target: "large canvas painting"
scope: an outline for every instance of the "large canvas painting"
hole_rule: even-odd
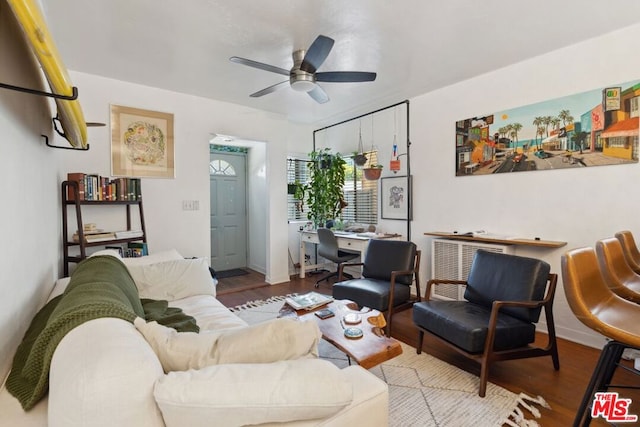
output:
[[[111,123],[112,139],[111,144],[112,166],[112,176],[174,178],[173,114],[120,106],[111,105]]]
[[[639,156],[639,116],[640,80],[621,84],[616,84],[591,91],[463,120],[456,121],[456,151],[455,168],[457,176],[467,176],[526,171],[535,171],[637,163]]]

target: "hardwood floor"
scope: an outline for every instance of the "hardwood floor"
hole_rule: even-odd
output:
[[[572,422],[601,350],[559,339],[560,371],[555,371],[550,357],[543,357],[509,361],[497,362],[491,366],[489,380],[515,393],[523,392],[531,396],[542,396],[550,405],[552,410],[541,408],[542,417],[539,421],[542,426],[571,426]],[[289,282],[276,285],[269,285],[264,282],[264,276],[253,272],[248,275],[220,280],[218,299],[227,306],[235,306],[251,300],[259,300],[274,296],[297,292],[302,293],[314,290],[315,276],[309,276],[304,279],[294,278]],[[467,359],[455,352],[426,338],[422,350],[464,370],[479,375],[479,365],[475,362]],[[417,331],[411,320],[411,309],[395,314],[393,321],[394,326],[393,337],[415,347],[417,343]],[[639,390],[617,389],[621,397],[632,399],[629,414],[640,415],[640,394]],[[640,383],[638,377],[619,369],[613,381],[618,384],[636,385]],[[330,285],[325,282],[320,286],[319,291],[327,294],[331,293]],[[600,418],[592,421],[591,426],[601,426],[610,425]],[[540,334],[539,340],[546,340],[546,334]],[[624,364],[632,367],[631,361]]]

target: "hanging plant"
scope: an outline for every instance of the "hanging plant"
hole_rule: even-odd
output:
[[[364,177],[368,180],[378,180],[381,176],[383,165],[375,163],[371,163],[365,168],[363,168]],[[374,151],[374,137],[373,120],[372,116],[371,149],[371,153],[375,152]]]
[[[339,215],[342,209],[341,201],[344,200],[343,190],[345,178],[345,167],[346,163],[339,153],[335,154],[330,153],[328,148],[311,152],[309,166],[311,180],[306,189],[306,200],[309,211],[308,214],[308,219],[312,221],[316,227],[324,225],[330,220],[336,219]],[[327,167],[320,167],[324,163]]]
[[[366,168],[363,168],[363,171],[365,179],[370,180],[378,180],[381,176],[383,165],[377,164],[373,164]]]
[[[359,136],[358,151],[354,153],[354,155],[353,160],[356,166],[363,166],[367,161],[367,157],[364,153],[361,130],[361,122],[360,120]]]

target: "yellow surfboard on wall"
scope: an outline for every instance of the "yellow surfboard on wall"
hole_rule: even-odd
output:
[[[12,10],[24,32],[33,52],[41,65],[44,74],[53,93],[58,95],[73,96],[73,87],[66,69],[60,57],[54,42],[50,34],[39,6],[34,0],[7,0]],[[55,99],[60,123],[65,137],[72,146],[86,148],[87,144],[87,128],[81,107],[78,100]]]

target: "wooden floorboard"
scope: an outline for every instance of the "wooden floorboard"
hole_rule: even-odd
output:
[[[541,409],[542,417],[539,421],[542,426],[571,426],[572,422],[601,350],[578,344],[567,340],[559,339],[560,371],[555,371],[550,357],[544,357],[497,362],[491,366],[489,380],[515,393],[523,392],[533,396],[542,396],[551,406],[551,410]],[[224,290],[218,294],[218,299],[227,306],[239,305],[248,301],[265,299],[271,296],[305,292],[316,290],[331,295],[331,284],[323,283],[318,290],[313,287],[316,279],[313,275],[305,279],[293,278],[290,282],[274,285],[267,284],[261,274],[252,272],[248,275],[225,279],[221,279],[219,284]],[[479,375],[479,366],[476,361],[472,361],[426,337],[422,350],[469,372]],[[411,310],[406,310],[393,316],[393,336],[398,339],[414,347],[417,345],[417,331],[411,320]],[[620,396],[632,399],[630,413],[640,415],[640,394],[637,390],[619,389]],[[639,385],[640,381],[637,376],[624,371],[616,374],[615,382],[619,384]],[[592,427],[610,425],[600,418],[591,422]],[[546,334],[539,334],[539,340],[546,340]]]

